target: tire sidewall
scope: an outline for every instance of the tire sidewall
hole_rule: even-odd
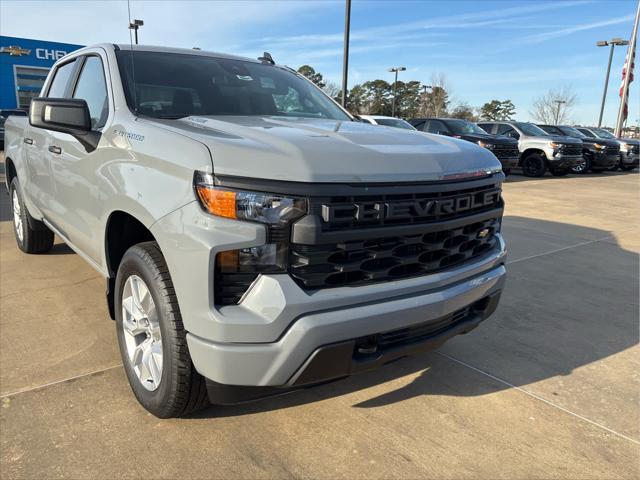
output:
[[[133,246],[125,254],[117,272],[115,290],[115,306],[117,337],[124,368],[132,390],[139,402],[147,409],[158,416],[162,416],[162,411],[166,408],[168,400],[171,396],[173,386],[172,381],[176,376],[172,374],[176,369],[175,360],[172,356],[168,329],[166,325],[168,312],[160,297],[157,284],[152,269],[140,254],[141,250]],[[163,361],[161,383],[155,391],[149,391],[142,385],[129,360],[123,330],[122,305],[122,296],[126,280],[132,275],[137,275],[145,282],[155,304],[162,337]]]

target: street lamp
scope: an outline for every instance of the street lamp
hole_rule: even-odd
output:
[[[555,125],[557,125],[559,121],[559,116],[561,105],[562,104],[566,103],[566,101],[562,100],[554,100],[554,103],[557,103],[558,106],[557,106],[555,118]]]
[[[406,67],[402,66],[400,67],[393,67],[388,70],[390,72],[395,72],[395,79],[393,92],[392,109],[392,116],[395,116],[395,110],[396,96],[397,90],[398,72],[407,70],[406,69]]]
[[[145,25],[144,24],[143,20],[135,19],[132,23],[131,21],[128,28],[131,30],[134,30],[135,38],[135,43],[137,46],[138,42],[138,30],[141,26]]]
[[[348,72],[349,47],[350,27],[351,0],[345,0],[345,23],[344,34],[343,57],[343,66],[342,89],[342,96],[341,101],[342,107],[346,109],[347,105],[347,94]]]
[[[595,44],[600,47],[611,45],[606,76],[605,80],[604,89],[598,123],[598,128],[601,127],[605,103],[608,86],[609,79],[612,60],[613,55],[615,46],[621,46],[628,45],[629,42],[620,38],[614,38],[609,41],[599,41]]]
[[[427,102],[427,89],[433,89],[433,85],[422,85],[423,92],[422,105],[423,109],[422,113],[425,117],[427,114],[428,107]]]

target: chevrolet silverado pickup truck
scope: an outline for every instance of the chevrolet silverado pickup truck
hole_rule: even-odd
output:
[[[509,174],[511,169],[518,166],[519,156],[518,141],[507,136],[497,135],[490,135],[474,123],[463,119],[439,118],[419,118],[411,120],[411,124],[418,130],[436,134],[450,136],[455,138],[459,138],[476,143],[480,146],[489,149],[498,159],[502,165],[503,173]]]
[[[640,140],[628,138],[618,138],[608,131],[602,128],[588,127],[578,127],[575,128],[589,138],[597,140],[610,141],[617,141],[620,147],[620,151],[619,162],[613,168],[615,171],[619,168],[624,171],[630,171],[640,166]]]
[[[547,170],[554,176],[565,176],[570,170],[583,162],[582,153],[582,140],[565,135],[561,136],[550,135],[534,124],[527,122],[505,121],[496,122],[479,122],[478,125],[487,132],[494,135],[503,135],[515,138],[518,142],[520,154],[519,166],[525,176],[536,177],[543,177]]]
[[[32,100],[28,118],[10,117],[6,124],[6,167],[17,245],[25,253],[46,253],[57,235],[105,278],[107,308],[113,318],[125,374],[141,406],[160,418],[181,416],[209,404],[251,400],[346,377],[438,346],[455,335],[469,332],[495,311],[505,280],[505,245],[501,233],[503,172],[491,151],[465,141],[360,123],[318,88],[288,67],[277,65],[268,53],[257,60],[196,50],[105,44],[80,49],[59,60],[50,72],[39,97]]]
[[[571,173],[582,174],[590,171],[599,172],[609,169],[617,165],[619,161],[620,149],[620,143],[614,140],[592,138],[570,126],[558,125],[537,125],[550,135],[565,135],[580,139],[583,144],[583,162],[571,168]]]

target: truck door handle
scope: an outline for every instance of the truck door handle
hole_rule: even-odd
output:
[[[24,138],[24,143],[31,145],[33,144],[33,139],[29,138]]]
[[[61,154],[62,150],[60,147],[56,146],[49,146],[48,151],[55,154]]]

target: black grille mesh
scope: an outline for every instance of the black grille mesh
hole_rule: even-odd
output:
[[[493,149],[491,150],[494,155],[499,159],[511,158],[515,158],[519,157],[519,150],[517,145],[495,145]]]
[[[574,145],[566,144],[562,146],[561,153],[564,155],[571,156],[575,156],[582,155],[582,145]]]
[[[289,273],[305,288],[320,288],[358,285],[405,278],[433,273],[457,265],[486,253],[494,248],[497,240],[494,234],[499,228],[498,218],[474,223],[458,228],[416,235],[387,237],[373,240],[357,241],[325,245],[291,245]]]

